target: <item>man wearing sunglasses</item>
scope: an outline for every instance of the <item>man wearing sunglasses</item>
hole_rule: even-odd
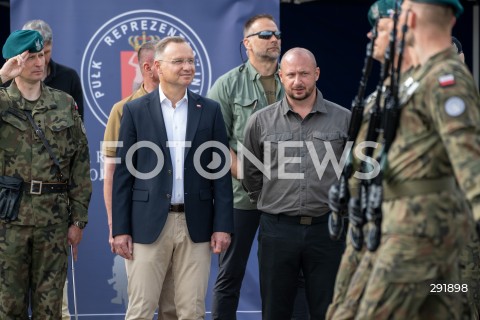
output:
[[[260,214],[255,204],[251,203],[241,184],[237,171],[237,151],[238,143],[243,143],[245,125],[249,117],[255,112],[281,99],[284,95],[284,90],[278,76],[278,59],[280,55],[281,34],[273,17],[267,13],[254,16],[247,20],[244,26],[244,38],[242,42],[246,49],[248,60],[238,67],[236,67],[220,77],[209,91],[208,97],[220,103],[228,134],[232,160],[232,165],[231,169],[234,195],[234,232],[231,245],[227,251],[219,256],[219,272],[213,292],[212,319],[236,319],[236,311],[238,306],[241,288],[252,243],[258,227]]]

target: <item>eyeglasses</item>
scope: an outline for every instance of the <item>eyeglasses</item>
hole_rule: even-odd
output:
[[[261,39],[267,40],[271,39],[272,36],[275,36],[277,40],[280,40],[281,38],[281,32],[279,31],[271,31],[265,30],[267,31],[262,31],[248,35],[245,37],[248,38],[253,36],[257,36]]]
[[[176,59],[172,60],[157,60],[160,61],[168,62],[176,66],[183,66],[186,62],[189,65],[194,65],[195,60],[193,59]]]

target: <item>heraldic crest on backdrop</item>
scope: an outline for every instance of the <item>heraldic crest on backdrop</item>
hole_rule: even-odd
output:
[[[93,184],[93,192],[89,210],[89,222],[79,249],[79,258],[75,265],[76,293],[79,315],[84,319],[123,319],[127,303],[127,282],[123,259],[111,253],[108,243],[108,229],[103,196],[103,163],[100,147],[109,113],[114,103],[131,94],[140,82],[136,50],[143,42],[172,35],[185,37],[192,47],[195,55],[196,74],[190,89],[195,92],[204,95],[219,76],[242,63],[239,52],[239,44],[243,37],[243,24],[252,14],[269,13],[279,22],[279,0],[211,0],[207,1],[189,0],[89,0],[75,1],[53,0],[34,1],[26,0],[10,0],[11,12],[11,31],[21,29],[25,22],[34,19],[43,19],[53,28],[53,41],[52,60],[75,69],[81,78],[84,94],[85,123],[91,155],[91,177]],[[261,320],[256,245],[254,241],[243,285],[237,320]],[[211,274],[207,296],[207,319],[210,319],[211,292],[218,270],[218,259],[216,255],[212,259]],[[73,313],[73,293],[70,280],[69,288],[70,308]]]
[[[105,126],[107,121],[111,106],[116,102],[130,95],[141,83],[141,76],[135,51],[146,41],[157,40],[170,36],[180,36],[185,38],[190,44],[194,50],[196,74],[190,88],[193,92],[205,95],[212,82],[211,63],[206,49],[201,39],[189,25],[180,19],[170,14],[161,11],[151,10],[136,10],[123,13],[113,18],[100,27],[90,40],[82,58],[81,71],[82,84],[86,101],[92,113],[99,122]],[[121,79],[121,84],[111,79]]]

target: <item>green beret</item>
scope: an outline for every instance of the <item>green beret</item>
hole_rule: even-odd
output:
[[[389,18],[391,17],[391,13],[395,8],[395,1],[393,0],[377,0],[370,8],[368,14],[368,19],[372,27],[375,25],[376,21],[382,18]]]
[[[44,46],[43,38],[39,32],[34,30],[16,30],[10,34],[5,43],[2,50],[3,58],[8,59],[13,57],[27,50],[32,53],[40,52]]]
[[[457,18],[463,13],[464,9],[459,0],[410,0],[413,2],[423,3],[439,5],[451,6],[453,8],[455,15]]]

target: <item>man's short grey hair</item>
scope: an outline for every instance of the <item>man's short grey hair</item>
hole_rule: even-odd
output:
[[[24,30],[35,30],[39,32],[42,36],[45,43],[51,43],[53,39],[52,29],[51,28],[45,21],[37,19],[38,20],[33,20],[26,22],[22,28]]]

